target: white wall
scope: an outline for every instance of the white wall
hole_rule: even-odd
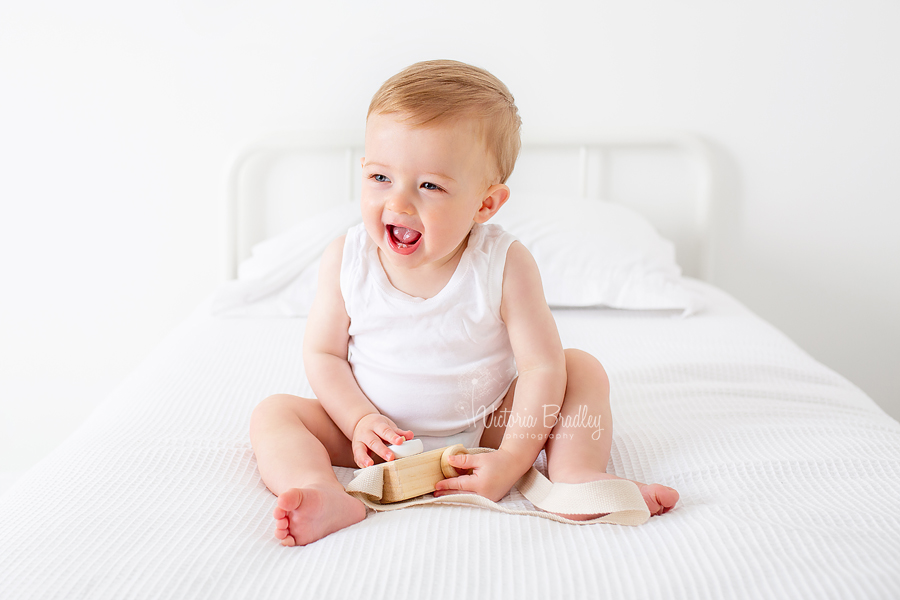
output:
[[[0,17],[0,472],[25,468],[60,441],[123,376],[217,284],[220,273],[223,174],[229,156],[243,142],[277,130],[361,128],[369,98],[383,79],[416,60],[447,56],[486,67],[510,85],[529,130],[659,126],[697,131],[716,146],[727,177],[717,283],[783,330],[810,353],[859,385],[895,417],[900,417],[900,238],[896,234],[900,221],[900,5],[887,0],[835,1],[769,0],[739,4],[710,1],[458,2],[447,4],[335,1],[310,9],[307,2],[168,0],[142,4],[86,0],[79,2],[2,3]]]

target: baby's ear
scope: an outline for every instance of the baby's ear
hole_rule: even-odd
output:
[[[480,208],[475,214],[474,221],[478,223],[485,223],[493,216],[508,199],[510,195],[510,189],[504,184],[496,184],[489,188]]]

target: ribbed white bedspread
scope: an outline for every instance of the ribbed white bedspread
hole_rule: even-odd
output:
[[[693,283],[708,298],[709,310],[686,319],[667,314],[598,310],[555,311],[565,345],[590,350],[604,363],[611,377],[615,437],[611,467],[620,476],[672,486],[682,494],[677,509],[636,528],[608,525],[576,526],[458,506],[422,507],[379,514],[304,548],[282,548],[273,536],[274,497],[261,482],[248,436],[249,415],[258,401],[275,392],[308,393],[301,356],[303,319],[216,319],[198,314],[173,333],[64,445],[15,483],[0,500],[0,598],[386,598],[399,599],[652,597],[657,598],[900,598],[900,426],[846,380],[811,359],[786,338],[716,289]],[[346,482],[352,471],[337,469]]]

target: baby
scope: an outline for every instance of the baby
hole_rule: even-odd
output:
[[[308,319],[303,353],[307,376],[317,400],[281,394],[267,398],[253,411],[250,434],[263,481],[277,497],[275,534],[284,546],[304,545],[364,519],[366,508],[339,484],[331,466],[364,467],[395,458],[388,447],[418,436],[428,449],[455,444],[496,448],[492,453],[454,456],[452,464],[466,474],[438,482],[435,496],[466,490],[499,501],[546,448],[548,474],[552,482],[576,483],[618,478],[606,472],[612,438],[608,379],[600,362],[580,350],[563,350],[553,316],[545,300],[538,267],[528,250],[498,226],[486,224],[511,196],[507,184],[520,148],[518,111],[506,86],[487,71],[452,60],[417,63],[386,81],[369,105],[362,167],[361,224],[330,244],[322,257],[317,293]],[[637,483],[652,515],[661,514],[676,505],[678,492],[662,485]],[[574,519],[590,519],[599,515],[565,515]]]

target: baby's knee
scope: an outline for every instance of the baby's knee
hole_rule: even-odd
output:
[[[272,422],[281,423],[293,418],[297,418],[306,426],[317,423],[326,413],[317,399],[306,398],[288,394],[274,394],[261,401],[254,409],[251,416],[251,431],[256,428]]]
[[[274,419],[276,420],[281,419],[287,414],[294,412],[293,404],[300,398],[287,394],[274,394],[261,401],[252,411],[250,424],[251,432],[257,428],[264,427],[266,423]]]
[[[281,403],[281,398],[282,394],[278,394],[267,397],[257,404],[254,408],[251,414],[250,426],[251,434],[255,430],[262,426],[264,422],[273,417],[279,410]]]
[[[568,348],[564,350],[566,361],[567,379],[588,380],[593,385],[605,390],[609,390],[609,381],[607,373],[601,363],[592,355],[579,349],[572,348]]]
[[[253,410],[253,415],[265,415],[273,412],[277,412],[284,409],[287,404],[289,403],[291,396],[287,394],[274,394],[261,401]]]

